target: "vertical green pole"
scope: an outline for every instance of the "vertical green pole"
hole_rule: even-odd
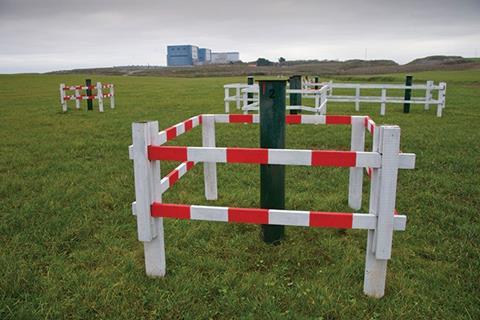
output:
[[[289,78],[290,88],[291,89],[301,89],[302,87],[301,75],[294,75]],[[290,105],[296,106],[300,106],[302,103],[302,95],[298,93],[291,93],[290,96]],[[301,110],[290,110],[290,114],[294,114],[301,113]]]
[[[261,80],[259,84],[260,112],[260,148],[270,148],[281,149],[285,148],[285,130],[286,96],[286,80]],[[284,165],[262,165],[260,169],[261,191],[260,196],[261,208],[268,209],[285,209],[285,169]],[[278,244],[284,237],[284,226],[280,225],[262,225],[262,237],[264,242],[271,244]]]
[[[413,91],[409,88],[410,89],[405,89],[404,100],[410,100],[411,98],[411,91]],[[411,75],[407,75],[406,77],[405,84],[407,86],[411,86],[412,84],[412,77]],[[404,105],[404,113],[409,113],[410,109],[410,103],[405,102]]]
[[[87,99],[87,109],[89,110],[93,110],[93,100]],[[91,79],[87,79],[86,78],[85,83],[87,87],[91,86]],[[89,96],[93,95],[92,94],[92,90],[91,89],[87,89],[86,91],[86,95]]]
[[[319,77],[317,76],[315,76],[315,83],[318,83],[319,81]],[[315,89],[316,90],[320,89],[319,88],[316,84]]]
[[[247,80],[247,84],[249,85],[253,85],[254,83],[254,77],[252,76],[248,76]],[[253,99],[253,93],[249,93],[247,94],[248,98],[248,103],[246,104],[248,104],[252,103],[251,99]]]

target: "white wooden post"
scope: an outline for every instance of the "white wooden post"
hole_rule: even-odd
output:
[[[316,93],[314,97],[315,104],[316,114],[319,114],[320,98],[320,94]]]
[[[243,109],[244,113],[248,113],[247,107],[248,109],[248,104],[252,102],[249,102],[248,99],[248,94],[245,89],[245,91],[241,94],[243,94],[243,104],[242,111]]]
[[[65,84],[61,83],[60,86],[60,99],[62,107],[62,111],[65,112],[67,111],[67,103],[65,99]]]
[[[241,104],[240,103],[241,96],[240,95],[240,85],[237,85],[235,91],[236,91],[235,95],[236,94],[235,98],[236,100],[236,108],[239,109],[240,109]]]
[[[153,144],[159,144],[158,129],[158,122],[151,122],[135,122],[132,126],[133,145],[132,152],[134,164],[135,191],[136,201],[135,207],[137,220],[138,239],[144,242],[145,265],[147,275],[154,277],[164,277],[166,269],[165,264],[164,236],[163,231],[163,221],[159,218],[152,218],[150,208],[153,201],[161,202],[160,179],[160,165],[159,161],[150,161],[148,158],[148,145]]]
[[[438,102],[439,102],[437,106],[437,117],[442,117],[442,112],[445,107],[445,103],[446,87],[446,83],[444,82],[440,82],[439,85],[440,87],[438,91]]]
[[[75,99],[76,109],[80,109],[81,105],[80,95],[80,91],[79,89],[75,89]]]
[[[101,82],[97,82],[96,86],[97,94],[97,98],[99,106],[99,110],[100,112],[104,112],[103,99],[102,86]]]
[[[386,97],[386,90],[384,87],[381,92],[381,106],[380,115],[385,115],[385,111]]]
[[[429,110],[430,106],[429,105],[432,98],[432,91],[433,81],[430,80],[426,82],[426,88],[425,99],[425,103],[424,110]]]
[[[355,91],[355,109],[356,111],[360,111],[360,87],[358,84]]]
[[[216,163],[212,163],[204,162],[204,174],[205,196],[207,200],[217,200],[218,196],[217,191],[217,168]],[[205,147],[216,147],[215,138],[215,120],[214,115],[202,115],[202,145]]]
[[[230,103],[228,99],[229,99],[229,88],[225,88],[224,92],[225,92],[224,96],[225,108],[225,113],[227,113],[228,114],[230,110]]]
[[[333,80],[329,81],[329,89],[328,96],[332,96],[333,94],[333,81],[331,81]]]
[[[361,208],[362,200],[363,176],[364,168],[350,168],[349,179],[349,192],[348,201],[349,205],[352,209],[357,210]],[[364,151],[365,145],[365,124],[364,126],[365,116],[352,116],[351,129],[351,151]]]
[[[115,91],[114,86],[115,85],[111,84],[110,89],[110,105],[111,109],[114,109],[115,107]]]
[[[373,297],[379,298],[384,295],[387,263],[391,256],[395,206],[399,156],[400,128],[397,126],[381,126],[379,136],[379,148],[378,152],[382,155],[381,168],[372,169],[370,213],[377,215],[377,225],[375,230],[370,230],[368,234],[364,286],[364,293]]]
[[[327,111],[327,94],[325,91],[321,93],[320,105],[324,107],[321,108],[321,113],[322,115],[326,115]]]

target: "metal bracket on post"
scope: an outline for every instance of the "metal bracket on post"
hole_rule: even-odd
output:
[[[218,200],[217,181],[217,167],[215,162],[210,163],[208,162],[203,163],[204,169],[204,176],[205,196],[207,200]],[[203,147],[216,147],[215,130],[215,119],[214,115],[202,115],[202,143]]]
[[[144,243],[145,263],[146,271],[147,275],[154,277],[163,277],[165,274],[165,257],[163,227],[163,220],[160,218],[151,218],[151,205],[153,201],[161,202],[160,178],[160,165],[159,161],[150,161],[148,158],[148,145],[158,143],[158,122],[148,121],[150,122],[135,122],[132,126],[133,147],[132,149],[134,165],[135,195],[136,197],[135,206],[137,222],[138,239]]]
[[[281,149],[285,148],[285,112],[286,80],[263,80],[259,81],[260,119],[260,148],[266,148]],[[260,171],[261,189],[260,197],[261,199],[261,208],[268,209],[285,209],[285,169],[284,165],[261,165]],[[268,243],[277,244],[284,238],[284,225],[262,225],[262,235],[264,242]]]
[[[377,215],[377,225],[375,230],[368,230],[364,286],[364,293],[369,296],[379,298],[384,295],[386,277],[387,263],[391,256],[392,241],[394,222],[394,216],[396,193],[398,170],[400,135],[400,128],[397,126],[382,126],[379,131],[378,142],[374,142],[374,150],[378,145],[378,150],[382,155],[381,167],[372,169],[371,183],[370,208],[369,213]]]
[[[363,168],[350,168],[349,179],[349,189],[348,204],[352,209],[357,210],[361,208],[362,200],[363,178]],[[351,151],[359,151],[363,152],[365,147],[365,124],[364,126],[365,116],[351,116]]]

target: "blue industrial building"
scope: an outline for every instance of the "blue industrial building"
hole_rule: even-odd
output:
[[[167,66],[185,66],[197,64],[198,60],[198,53],[199,49],[197,46],[189,45],[175,45],[171,46],[167,46]]]
[[[211,61],[211,50],[207,48],[199,48],[193,45],[172,45],[167,47],[167,66],[189,66],[201,64],[209,64]]]

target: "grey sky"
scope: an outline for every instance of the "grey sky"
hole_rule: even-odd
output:
[[[166,65],[166,44],[192,44],[210,48],[214,51],[239,51],[242,61],[250,61],[260,57],[276,60],[281,56],[287,59],[338,59],[365,58],[365,48],[369,59],[392,59],[403,64],[414,58],[436,54],[478,56],[480,51],[480,0],[405,0],[401,1],[317,0],[233,1],[211,0],[194,1],[100,0],[0,0],[0,73],[23,72],[40,72],[52,70],[88,67],[139,64]]]

